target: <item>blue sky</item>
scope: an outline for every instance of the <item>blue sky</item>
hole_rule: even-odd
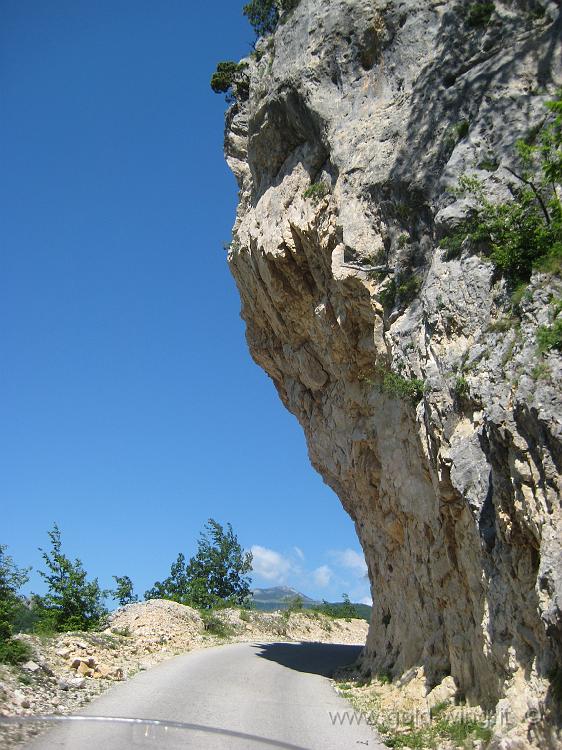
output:
[[[246,55],[253,35],[238,2],[187,3],[183,0],[56,0],[1,0],[0,17],[0,501],[3,515],[0,538],[19,565],[34,565],[28,590],[42,591],[39,546],[47,546],[47,530],[58,521],[67,555],[80,557],[89,573],[110,587],[112,574],[130,574],[140,592],[165,575],[180,550],[190,556],[207,517],[231,522],[243,545],[255,551],[254,585],[290,584],[318,598],[339,598],[343,590],[359,601],[369,594],[355,528],[335,497],[309,465],[304,439],[296,421],[282,406],[269,379],[250,359],[239,314],[239,298],[227,267],[222,243],[229,241],[236,203],[236,185],[222,158],[224,98],[212,93],[208,83],[217,61]]]

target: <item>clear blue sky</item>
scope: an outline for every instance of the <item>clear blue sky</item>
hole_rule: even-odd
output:
[[[231,522],[245,547],[256,546],[255,586],[284,582],[319,598],[337,599],[344,590],[359,600],[369,594],[353,526],[335,496],[309,466],[303,435],[296,421],[282,406],[269,379],[250,359],[239,314],[239,299],[227,266],[222,243],[229,241],[236,203],[236,184],[222,157],[224,98],[213,94],[208,83],[217,61],[245,56],[254,33],[241,13],[242,1],[216,0],[212,3],[135,0],[0,0],[0,501],[2,510],[0,538],[19,565],[34,565],[28,590],[42,591],[39,546],[47,546],[47,530],[58,521],[67,555],[80,557],[89,573],[110,587],[112,574],[129,574],[141,592],[166,573],[180,550],[192,555],[198,533],[208,517]]]

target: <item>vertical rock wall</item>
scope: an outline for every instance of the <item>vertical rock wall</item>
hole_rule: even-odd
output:
[[[240,292],[250,353],[271,377],[285,406],[297,417],[306,435],[311,461],[353,518],[368,564],[374,607],[362,668],[399,676],[412,667],[424,667],[428,691],[451,673],[462,697],[490,708],[506,700],[518,721],[542,703],[551,718],[556,711],[553,686],[562,664],[562,585],[560,481],[562,459],[561,354],[537,354],[536,327],[550,322],[562,287],[559,276],[536,273],[514,312],[511,289],[483,256],[466,252],[448,261],[438,240],[467,213],[467,203],[452,191],[463,172],[478,176],[494,200],[508,200],[515,141],[543,121],[547,99],[562,83],[562,15],[559,2],[497,2],[490,22],[474,25],[468,14],[470,3],[423,0],[302,0],[270,38],[261,41],[248,61],[249,97],[240,96],[227,112],[226,157],[240,185],[240,202],[228,261]]]

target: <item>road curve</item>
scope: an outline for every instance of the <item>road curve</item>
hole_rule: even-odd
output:
[[[335,667],[349,663],[356,658],[359,648],[353,646],[307,643],[239,643],[195,651],[169,660],[118,685],[92,702],[73,719],[47,731],[26,746],[26,750],[128,750],[133,747],[142,750],[183,750],[187,748],[206,750],[278,749],[295,750],[340,750],[351,748],[383,749],[384,745],[365,722],[349,721],[354,714],[349,704],[335,693],[327,677]],[[100,716],[154,720],[150,723],[125,721],[105,722],[87,718]]]

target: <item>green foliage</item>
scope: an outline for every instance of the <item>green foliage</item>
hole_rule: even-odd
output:
[[[468,135],[469,129],[469,122],[466,120],[460,120],[449,128],[446,134],[446,138],[448,145],[452,148],[460,141],[464,139]]]
[[[410,304],[418,294],[421,284],[419,277],[412,273],[399,272],[385,287],[379,294],[379,298],[383,308],[387,311],[391,311],[397,304],[404,307]]]
[[[492,157],[486,157],[480,161],[477,165],[478,169],[479,169],[491,172],[495,172],[499,167],[499,163],[497,159]]]
[[[495,10],[495,6],[494,2],[476,2],[469,4],[466,10],[466,21],[467,25],[473,28],[480,28],[488,25],[492,15]]]
[[[314,612],[323,614],[334,619],[343,619],[347,620],[359,618],[361,617],[355,605],[351,603],[348,594],[344,593],[342,596],[343,601],[340,603],[330,603],[324,600],[321,605],[314,607],[312,611]]]
[[[19,597],[15,608],[13,620],[13,629],[15,633],[31,633],[35,631],[39,617],[36,598],[32,597],[30,601]]]
[[[299,595],[297,595],[288,602],[287,611],[291,613],[296,612],[302,612],[304,605],[303,598]]]
[[[445,259],[457,258],[465,248],[479,250],[488,255],[496,268],[514,284],[527,281],[536,268],[552,273],[559,273],[562,266],[562,208],[557,191],[562,180],[562,92],[557,99],[547,104],[553,114],[539,131],[531,133],[527,139],[518,141],[517,152],[521,167],[518,172],[510,170],[519,182],[519,188],[513,190],[513,200],[507,203],[493,204],[485,196],[482,184],[475,178],[466,176],[460,179],[458,193],[468,195],[474,200],[473,213],[454,231],[439,244],[446,250]]]
[[[113,577],[117,584],[115,589],[111,593],[112,597],[118,601],[120,606],[124,606],[138,601],[138,597],[133,590],[133,584],[129,576],[113,576]]]
[[[204,630],[209,633],[218,637],[225,638],[231,635],[233,631],[232,628],[219,617],[210,611],[203,611],[202,615]]]
[[[252,555],[243,551],[229,523],[225,529],[213,519],[209,519],[204,532],[199,536],[197,553],[186,563],[185,557],[181,552],[171,568],[170,575],[162,582],[156,582],[152,589],[145,592],[145,599],[158,598],[169,599],[203,609],[210,609],[223,604],[244,605],[250,595],[249,580],[246,576],[251,571]]]
[[[186,603],[189,598],[190,590],[190,585],[189,578],[187,574],[187,565],[185,555],[180,552],[176,560],[172,565],[170,570],[170,574],[163,582],[157,581],[152,588],[146,591],[144,597],[146,600],[158,598],[167,599],[181,603]]]
[[[248,19],[258,38],[264,36],[266,36],[274,32],[282,16],[295,8],[299,4],[299,0],[252,0],[243,7],[243,13]]]
[[[277,25],[279,18],[279,11],[275,0],[250,0],[252,1],[243,6],[243,13],[248,19],[258,38],[273,33]]]
[[[313,183],[304,191],[303,196],[305,199],[309,199],[316,203],[326,196],[330,192],[330,188],[328,184],[324,182],[320,181],[320,182]]]
[[[540,326],[537,331],[537,340],[539,351],[544,352],[554,349],[558,351],[562,351],[562,318],[558,317],[550,327],[544,326]]]
[[[89,581],[79,559],[72,561],[63,554],[60,530],[55,522],[52,530],[47,533],[52,544],[50,553],[40,549],[48,572],[38,571],[49,587],[47,594],[42,597],[37,597],[38,621],[38,628],[45,631],[63,632],[70,630],[90,630],[98,627],[107,613],[103,600],[107,593],[100,588],[97,578]]]
[[[548,365],[544,362],[539,362],[532,368],[531,372],[531,376],[533,380],[540,380],[545,379],[549,376],[550,372]]]
[[[32,656],[32,652],[29,644],[14,638],[8,638],[10,639],[0,641],[0,663],[15,665],[29,660]]]
[[[250,597],[250,579],[246,576],[252,569],[252,554],[243,550],[230,524],[225,528],[213,519],[209,519],[204,531],[199,537],[197,554],[190,560],[187,570],[190,588],[190,600],[196,606],[202,608],[211,608],[217,601],[224,600],[241,605]]]
[[[29,569],[20,569],[14,562],[12,557],[6,554],[7,545],[0,545],[0,644],[11,638],[13,631],[13,625],[17,609],[21,600],[18,595],[19,589],[27,582]]]
[[[247,65],[246,63],[237,63],[234,61],[222,61],[217,64],[217,67],[211,78],[210,84],[212,89],[215,93],[227,93],[233,89],[237,92],[244,94],[248,94],[248,80],[245,72]]]
[[[20,569],[14,562],[12,557],[6,554],[7,545],[0,545],[0,663],[16,664],[29,658],[30,652],[28,645],[12,638],[13,632],[13,627],[18,609],[21,605],[21,600],[18,594],[19,589],[27,582],[29,569]]]
[[[444,700],[435,704],[430,710],[430,715],[433,720],[438,718],[450,705],[448,701]]]
[[[347,593],[343,593],[342,596],[343,601],[341,605],[341,616],[348,621],[352,619],[358,618],[358,613],[356,608],[351,602],[349,597]]]
[[[406,378],[386,367],[377,365],[368,372],[360,375],[360,380],[371,386],[379,387],[385,393],[394,398],[406,400],[410,401],[415,404],[422,399],[426,389],[426,385],[424,381],[418,378]]]
[[[468,397],[469,393],[469,385],[467,380],[462,375],[456,378],[454,386],[454,392],[456,397],[460,400],[464,400]]]
[[[410,748],[414,750],[429,748],[441,748],[445,741],[461,744],[470,741],[480,740],[487,742],[491,739],[492,731],[487,727],[475,720],[465,720],[449,721],[444,718],[427,725],[416,729],[412,728],[408,731],[392,733],[384,738],[385,744],[391,748]]]
[[[381,386],[383,391],[394,398],[406,400],[416,404],[422,399],[425,391],[425,384],[423,380],[416,378],[406,378],[390,370],[386,370],[383,374]]]

